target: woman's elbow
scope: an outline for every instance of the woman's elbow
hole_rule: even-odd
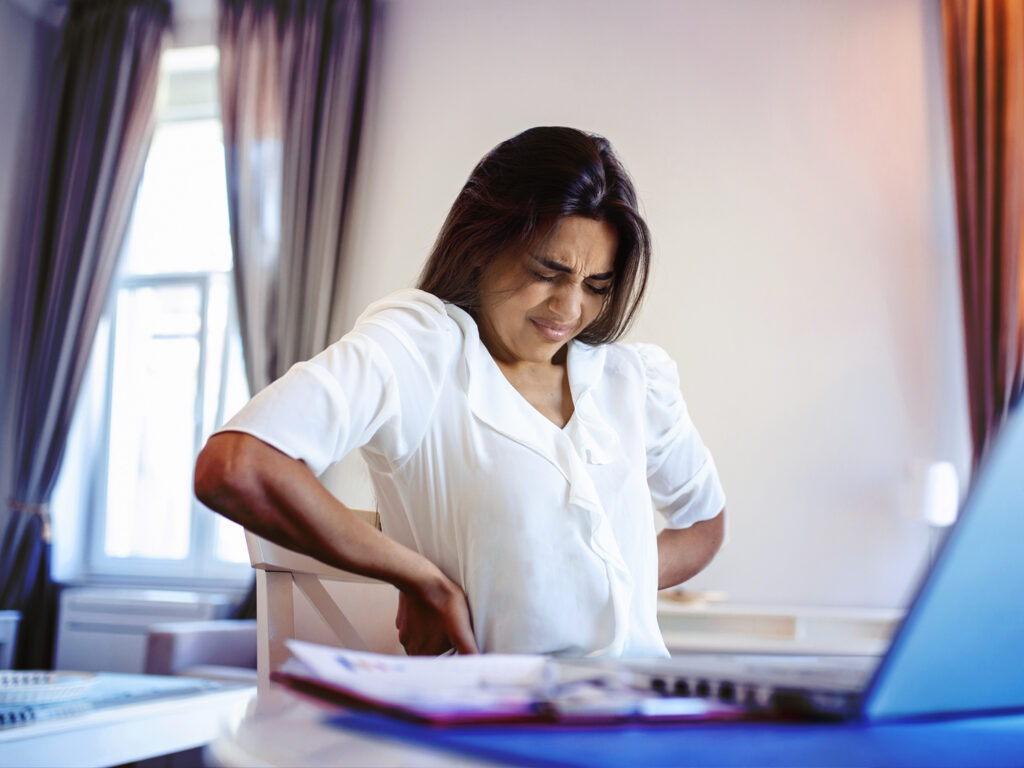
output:
[[[240,506],[238,502],[244,498],[251,483],[251,470],[247,457],[246,442],[249,437],[238,433],[219,433],[212,436],[201,451],[196,461],[193,482],[195,495],[204,505],[235,520],[237,515],[231,514]]]
[[[709,521],[709,543],[711,550],[711,558],[720,551],[725,539],[725,508],[723,507],[719,514],[714,518]]]

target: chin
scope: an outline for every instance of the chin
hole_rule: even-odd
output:
[[[554,343],[546,343],[539,348],[528,358],[530,362],[541,363],[551,363],[556,356],[565,348],[569,341]]]

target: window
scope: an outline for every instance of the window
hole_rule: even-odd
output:
[[[232,580],[250,573],[242,528],[204,508],[192,495],[192,474],[195,458],[208,435],[248,399],[237,323],[233,309],[230,245],[221,125],[217,111],[217,48],[170,49],[162,58],[159,119],[150,148],[107,313],[98,331],[87,385],[79,409],[93,412],[75,419],[101,425],[85,463],[87,512],[86,551],[80,554],[86,575],[147,577],[156,580]]]

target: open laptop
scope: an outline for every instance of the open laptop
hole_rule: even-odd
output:
[[[920,586],[886,653],[881,657],[799,657],[764,654],[687,654],[669,659],[624,661],[634,674],[634,684],[675,695],[712,697],[768,712],[879,719],[1024,711],[1024,405],[1018,403],[1001,429],[994,446],[980,470],[954,525]]]

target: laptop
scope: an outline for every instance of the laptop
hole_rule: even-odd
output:
[[[997,713],[1024,710],[1024,406],[1018,402],[1001,429],[987,460],[982,465],[955,522],[923,580],[886,653],[879,657],[800,657],[766,654],[686,654],[669,659],[624,661],[636,685],[667,695],[713,698],[764,713],[872,720]]]

